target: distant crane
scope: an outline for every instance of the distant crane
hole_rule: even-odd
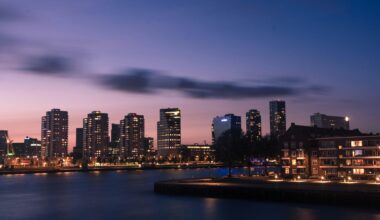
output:
[[[9,136],[7,135],[4,137],[6,138],[7,150],[7,156],[10,157],[15,155],[14,149],[13,146],[13,140],[10,140]]]
[[[8,168],[12,166],[12,158],[15,154],[13,146],[13,140],[10,139],[7,133],[8,132],[3,132],[1,136],[2,142],[5,146],[6,144],[6,149],[3,149],[4,151],[6,150],[6,152],[2,152],[4,157],[4,165],[7,169]]]

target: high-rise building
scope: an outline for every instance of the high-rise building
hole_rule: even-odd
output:
[[[345,116],[346,117],[340,116],[331,116],[319,113],[315,113],[314,115],[310,116],[311,124],[311,126],[315,126],[320,128],[324,128],[343,129],[348,130],[350,129],[349,122],[349,117]]]
[[[109,119],[107,113],[102,113],[99,111],[94,111],[88,114],[87,118],[83,119],[83,156],[87,158],[92,157],[99,157],[104,156],[108,154],[109,136]]]
[[[158,152],[159,156],[170,158],[176,158],[180,155],[181,139],[181,112],[179,108],[168,108],[166,109],[160,109],[160,119],[157,123],[157,144]]]
[[[76,128],[76,146],[77,148],[81,148],[83,151],[83,145],[84,129],[82,128]]]
[[[144,140],[144,146],[145,154],[144,152],[145,161],[150,161],[154,160],[157,152],[154,148],[154,141],[153,137],[145,137]]]
[[[218,116],[213,119],[212,126],[212,144],[215,145],[218,140],[223,134],[224,133],[229,130],[236,130],[241,131],[241,118],[240,116],[236,116],[233,114],[227,114],[224,116]]]
[[[40,157],[41,155],[41,141],[40,141],[36,138],[26,137],[24,140],[25,149],[26,153],[27,156],[32,157]]]
[[[286,130],[286,108],[285,101],[271,101],[270,104],[270,133],[271,137],[278,138],[284,134],[285,134]]]
[[[120,144],[121,134],[121,129],[120,124],[112,124],[111,127],[111,141],[109,147],[109,151],[110,151],[112,155],[116,156],[120,156],[121,154],[121,148]]]
[[[143,147],[145,151],[146,152],[149,150],[153,150],[154,148],[154,141],[153,137],[146,137],[145,136],[144,141]]]
[[[250,110],[246,113],[246,134],[250,143],[254,143],[261,140],[262,136],[261,116],[259,111],[254,109]]]
[[[62,111],[59,109],[53,109],[50,111],[46,112],[46,115],[42,117],[41,136],[41,152],[43,157],[55,158],[56,157],[63,157],[67,155],[68,147],[68,111]]]
[[[143,145],[144,144],[145,128],[144,115],[139,115],[135,113],[129,113],[124,119],[120,121],[120,128],[121,134],[120,141],[121,151],[124,157],[130,157],[135,159],[143,156],[144,152]]]
[[[0,156],[3,157],[7,155],[8,141],[8,131],[6,130],[0,130]]]
[[[115,124],[113,123],[111,127],[111,143],[116,146],[118,146],[119,142],[120,142],[121,134],[121,129],[120,124]]]
[[[81,159],[83,156],[83,141],[84,143],[83,136],[83,128],[76,128],[76,145],[73,149],[73,155],[75,159]]]

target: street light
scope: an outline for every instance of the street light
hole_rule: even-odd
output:
[[[352,177],[350,176],[347,177],[348,182],[351,182],[352,181]]]

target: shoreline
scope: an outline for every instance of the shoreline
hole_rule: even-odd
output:
[[[18,168],[6,170],[0,170],[0,176],[3,175],[28,174],[43,173],[50,173],[73,172],[91,172],[98,171],[102,172],[113,171],[131,170],[129,171],[142,170],[152,170],[175,169],[187,169],[210,168],[222,168],[225,166],[218,164],[192,164],[188,165],[176,165],[142,166],[143,167],[135,166],[118,166],[96,167],[91,167],[84,169],[78,167],[68,168],[25,168],[27,169]]]
[[[155,193],[180,196],[190,196],[234,199],[241,199],[263,201],[285,202],[306,203],[326,205],[332,205],[368,208],[380,208],[380,183],[374,184],[361,182],[339,183],[335,182],[309,181],[291,181],[275,180],[263,177],[237,178],[216,178],[188,179],[156,182],[154,186]]]

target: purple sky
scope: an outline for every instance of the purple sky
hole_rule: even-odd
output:
[[[366,131],[379,132],[380,56],[380,14],[380,4],[376,1],[320,1],[305,3],[301,1],[177,1],[79,0],[75,1],[29,0],[3,0],[0,4],[0,88],[4,102],[0,110],[0,129],[8,129],[12,138],[20,142],[26,135],[40,138],[40,118],[50,108],[59,108],[69,111],[70,123],[70,150],[74,143],[76,127],[81,127],[83,118],[94,109],[109,113],[111,123],[117,123],[126,113],[135,112],[146,116],[146,135],[156,137],[156,125],[161,107],[179,107],[182,111],[183,143],[210,142],[211,136],[210,124],[214,116],[232,113],[243,116],[247,110],[254,108],[262,112],[264,134],[268,132],[269,125],[268,104],[269,100],[280,98],[287,101],[288,123],[309,124],[309,116],[315,112],[337,115],[350,115],[352,127]],[[148,70],[160,79],[170,78],[174,84],[185,79],[196,83],[196,88],[184,89],[161,84],[163,80],[155,80],[153,89],[140,91],[140,83],[132,90],[129,85],[118,89],[101,81],[102,77],[122,75],[132,68]],[[50,56],[59,59],[51,66],[38,66],[40,57]],[[219,85],[227,85],[233,88],[221,96]],[[284,89],[290,93],[273,92],[274,87]],[[247,98],[239,99],[239,94],[249,94]],[[247,93],[247,87],[256,89]],[[197,96],[200,89],[203,98]],[[256,85],[261,93],[257,96]],[[237,94],[229,98],[232,91]]]

